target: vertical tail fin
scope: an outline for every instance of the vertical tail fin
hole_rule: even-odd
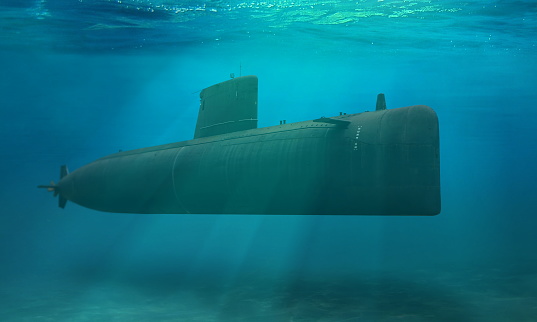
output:
[[[67,165],[62,165],[60,168],[60,181],[66,176],[69,174],[69,169],[68,171]],[[67,201],[68,200],[60,195],[59,195],[58,206],[63,209],[65,208]],[[58,189],[55,190],[55,195],[57,195],[58,193]]]
[[[58,186],[52,180],[49,185],[38,185],[38,188],[42,188],[47,189],[47,191],[53,192],[53,196],[55,197],[59,195],[59,202],[58,204],[60,208],[64,209],[67,202],[67,199],[63,197],[60,193],[60,190]],[[60,180],[69,174],[69,171],[66,165],[62,165],[60,168]]]
[[[60,181],[64,177],[69,174],[69,171],[66,165],[62,165],[60,168]]]

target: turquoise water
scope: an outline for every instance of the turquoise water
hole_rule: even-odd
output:
[[[537,219],[535,213],[537,98],[537,5],[532,1],[276,1],[254,2],[226,1],[26,1],[4,0],[0,2],[0,157],[4,183],[0,189],[0,315],[4,321],[534,321],[537,314]],[[35,186],[58,179],[59,166],[66,163],[72,170],[113,152],[191,139],[199,106],[199,90],[229,78],[230,74],[259,76],[259,123],[261,127],[334,115],[373,110],[377,93],[385,92],[389,108],[425,103],[435,109],[440,120],[442,213],[434,217],[354,217],[139,215],[99,213],[68,202],[65,210],[57,208],[57,200]]]

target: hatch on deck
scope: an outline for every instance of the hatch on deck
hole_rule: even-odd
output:
[[[194,137],[193,139],[233,132],[257,128],[258,78],[252,75],[233,79],[211,86],[201,91],[200,96],[200,107]]]

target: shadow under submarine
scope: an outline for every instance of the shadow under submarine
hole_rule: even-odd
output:
[[[377,96],[376,111],[328,117],[307,121],[257,128],[258,80],[256,76],[243,76],[226,81],[201,90],[199,114],[193,140],[117,153],[101,158],[70,173],[65,165],[61,167],[59,183],[39,186],[59,195],[59,207],[64,208],[68,199],[84,207],[106,212],[127,213],[225,214],[349,215],[435,215],[440,213],[439,134],[437,114],[429,107],[420,105],[387,110],[383,93]]]

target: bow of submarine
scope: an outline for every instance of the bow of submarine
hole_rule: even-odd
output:
[[[406,107],[362,113],[349,129],[353,143],[349,157],[351,165],[348,172],[348,184],[343,197],[345,201],[339,213],[346,214],[385,215],[436,215],[440,213],[441,206],[440,197],[439,144],[438,118],[434,110],[428,106],[417,105]],[[350,199],[353,205],[348,205]]]

